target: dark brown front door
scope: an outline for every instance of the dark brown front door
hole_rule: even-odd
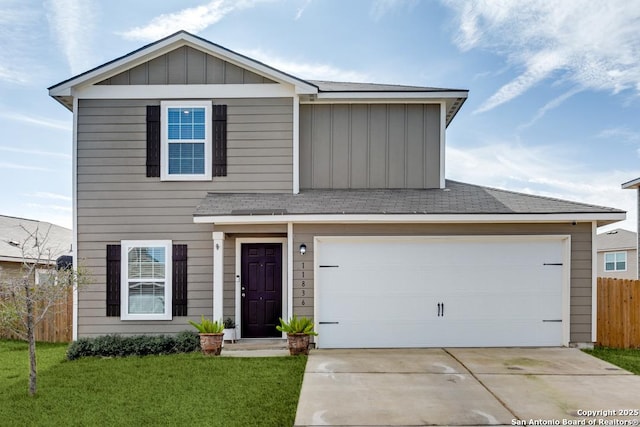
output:
[[[255,338],[268,337],[280,337],[281,333],[275,329],[282,314],[282,243],[253,243],[251,244],[242,244],[241,275],[241,283],[242,313],[241,320],[242,336]]]

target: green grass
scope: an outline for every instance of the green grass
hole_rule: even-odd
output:
[[[34,399],[27,395],[28,373],[27,344],[13,341],[0,340],[0,419],[3,426],[56,426],[156,426],[160,425],[183,426],[245,426],[250,425],[273,426],[289,426],[293,424],[306,361],[306,357],[242,358],[205,357],[198,353],[166,356],[151,356],[107,359],[87,358],[69,362],[64,360],[66,345],[38,344],[38,393]]]
[[[587,353],[627,370],[637,375],[640,375],[640,349],[616,349],[600,347],[597,347],[591,350],[583,350]]]

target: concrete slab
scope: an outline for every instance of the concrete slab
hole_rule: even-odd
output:
[[[378,349],[369,349],[365,350],[357,349],[313,350],[307,364],[306,372],[326,373],[330,372],[363,373],[369,372],[388,373],[467,373],[469,372],[442,349],[433,348],[429,349],[406,349],[400,350]]]
[[[541,375],[545,374],[582,375],[634,375],[629,372],[587,354],[578,349],[572,348],[450,348],[446,350],[471,371],[477,374],[516,374],[529,375],[534,374]]]
[[[392,425],[484,425],[509,424],[514,417],[469,374],[367,373],[305,373],[295,425],[306,426],[337,425],[341,426]]]
[[[308,360],[295,422],[296,426],[345,425],[484,425],[510,424],[514,416],[458,363],[442,349],[405,349],[401,350],[313,350]]]
[[[311,352],[304,377],[295,424],[299,426],[338,425],[344,426],[371,425],[585,425],[635,425],[640,416],[631,414],[619,414],[618,410],[640,411],[640,377],[630,373],[575,349],[557,348],[485,348],[477,349],[315,350]],[[608,411],[588,416],[586,411]]]
[[[254,350],[222,350],[220,357],[284,357],[289,356],[289,350],[269,349],[256,349]]]
[[[618,413],[607,416],[584,416],[584,411],[608,410],[615,411],[626,409],[640,411],[640,377],[633,375],[528,375],[490,375],[482,374],[477,377],[487,387],[516,415],[516,419],[529,421],[539,419],[568,420],[574,419],[579,420],[596,421],[595,425],[604,425],[597,421],[601,419],[613,422],[617,420],[639,420],[640,416],[625,416]]]

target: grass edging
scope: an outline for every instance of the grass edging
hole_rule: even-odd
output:
[[[596,347],[592,349],[583,349],[584,352],[598,358],[613,364],[637,375],[640,375],[640,349],[618,349],[603,347]]]
[[[242,426],[258,424],[268,426],[293,425],[307,357],[271,357],[257,358],[205,357],[198,353],[157,356],[137,356],[122,358],[84,358],[73,361],[65,361],[65,345],[38,345],[39,377],[39,390],[35,399],[27,396],[28,362],[26,344],[0,340],[0,358],[3,362],[0,372],[0,417],[5,425],[111,425],[134,426],[145,425]]]

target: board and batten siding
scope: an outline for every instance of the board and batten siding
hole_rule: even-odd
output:
[[[300,244],[306,244],[307,250],[305,256],[294,250],[293,311],[299,316],[314,316],[314,259],[313,244],[315,236],[389,236],[496,235],[571,235],[570,332],[570,343],[591,343],[592,313],[591,305],[592,297],[592,257],[591,244],[592,236],[590,223],[580,223],[574,226],[568,224],[369,224],[294,224],[294,238],[293,247],[298,248]]]
[[[440,146],[440,104],[356,104],[318,105],[302,104],[300,108],[300,185],[302,189],[389,188],[440,188]]]
[[[196,319],[202,314],[211,316],[212,310],[213,245],[211,224],[193,224],[193,212],[208,191],[259,192],[292,192],[292,99],[215,99],[215,103],[228,105],[228,176],[214,177],[212,181],[183,182],[165,182],[146,176],[146,105],[159,105],[159,100],[80,100],[78,111],[77,156],[77,207],[78,259],[90,272],[92,284],[79,292],[78,333],[80,337],[114,333],[129,334],[178,332],[189,328],[187,318]],[[171,321],[122,321],[117,317],[106,317],[106,244],[119,244],[121,240],[171,240],[176,244],[188,244],[188,317],[178,317]]]
[[[188,46],[183,46],[165,54],[97,83],[101,85],[150,85],[185,84],[252,84],[275,83],[274,81],[228,62]]]

